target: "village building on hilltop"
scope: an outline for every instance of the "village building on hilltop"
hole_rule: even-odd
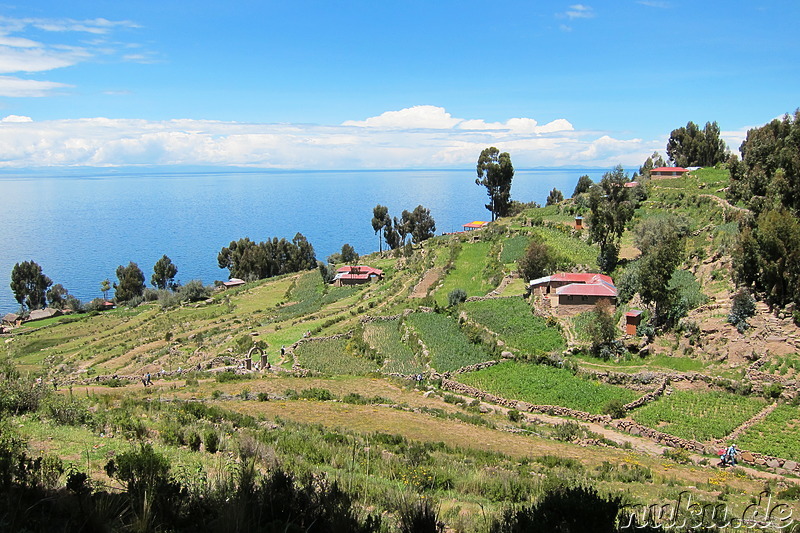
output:
[[[676,178],[685,176],[689,171],[689,169],[681,167],[657,167],[650,170],[650,178],[655,179]]]
[[[339,268],[331,283],[336,286],[354,285],[367,283],[375,279],[382,280],[384,275],[383,271],[379,269],[362,265],[357,265],[353,266],[344,266]]]

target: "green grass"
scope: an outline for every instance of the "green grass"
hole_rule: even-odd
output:
[[[366,324],[364,328],[364,340],[386,360],[381,370],[388,373],[395,372],[406,374],[422,373],[425,369],[424,365],[419,359],[411,348],[402,341],[402,323],[398,320],[391,321],[378,321]]]
[[[598,248],[588,244],[579,238],[560,230],[546,227],[540,227],[535,230],[543,238],[545,243],[561,256],[577,265],[584,265],[590,269],[597,269],[597,264]]]
[[[637,409],[633,414],[633,419],[642,424],[679,437],[702,441],[724,437],[740,425],[763,409],[766,403],[764,399],[756,397],[747,397],[719,391],[677,391],[670,395]]]
[[[545,320],[532,314],[531,309],[527,302],[521,298],[504,298],[464,303],[464,308],[471,319],[483,325],[495,333],[509,346],[525,354],[538,355],[563,350],[566,343],[557,328],[548,326]]]
[[[464,244],[460,253],[455,262],[453,269],[447,273],[442,284],[435,293],[436,302],[441,306],[448,306],[448,294],[453,290],[459,288],[465,290],[468,296],[483,296],[493,289],[483,278],[482,274],[487,262],[491,244],[486,242]]]
[[[530,236],[520,235],[505,240],[500,257],[500,262],[504,264],[509,264],[516,263],[523,255],[527,247],[531,240]]]
[[[494,357],[480,346],[471,343],[460,329],[454,319],[448,316],[435,313],[416,313],[408,316],[407,321],[417,333],[430,352],[430,363],[432,367],[441,372],[453,371],[465,366],[490,360]]]
[[[756,450],[762,453],[791,460],[800,461],[800,423],[800,408],[796,406],[780,405],[762,421],[754,425],[739,437],[737,444],[740,448],[747,450]]]
[[[362,375],[371,372],[378,371],[378,365],[373,361],[367,358],[354,356],[347,352],[346,347],[348,342],[347,338],[303,343],[295,351],[302,367],[327,374]]]
[[[625,403],[635,400],[638,394],[626,389],[593,381],[576,376],[567,370],[547,366],[509,361],[475,372],[459,375],[458,380],[466,384],[505,398],[521,400],[538,405],[558,405],[601,415],[605,407],[612,400],[619,400]]]

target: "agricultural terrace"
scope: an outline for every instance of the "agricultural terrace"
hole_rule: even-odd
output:
[[[522,298],[499,298],[487,300],[467,302],[463,305],[468,317],[498,335],[500,339],[513,349],[528,355],[539,355],[565,349],[565,341],[557,327],[548,325],[546,320],[533,315],[530,305]]]
[[[491,243],[487,242],[478,242],[474,243],[462,243],[460,252],[454,262],[453,267],[446,275],[442,283],[435,293],[436,302],[443,307],[448,306],[448,294],[453,290],[459,288],[464,290],[468,296],[483,296],[495,288],[486,281],[483,275],[483,271],[488,262]]]
[[[737,445],[742,448],[756,450],[769,455],[800,461],[800,407],[788,405],[778,405],[765,419],[757,423],[744,432],[737,440]]]
[[[388,373],[417,374],[425,371],[425,365],[415,353],[402,339],[404,326],[401,320],[373,321],[364,325],[363,332],[364,341],[384,360],[382,371]]]
[[[679,437],[701,441],[722,438],[731,433],[736,428],[752,417],[765,407],[766,402],[763,398],[739,395],[720,391],[676,391],[671,394],[635,410],[632,417],[636,421],[642,424]]]
[[[504,240],[500,258],[500,262],[505,265],[516,263],[524,254],[527,247],[531,241],[531,237],[527,235],[518,235]]]
[[[637,398],[638,394],[625,388],[604,384],[577,376],[568,370],[549,366],[509,361],[474,372],[458,375],[458,381],[505,398],[525,401],[537,405],[558,405],[595,414],[603,414],[609,403],[615,400],[626,404]]]
[[[415,313],[407,317],[407,323],[411,326],[430,352],[430,365],[440,372],[454,371],[465,366],[492,360],[492,356],[481,346],[471,343],[463,333],[454,319],[448,316],[435,313]]]
[[[379,366],[375,361],[362,356],[354,355],[347,349],[348,339],[344,338],[306,342],[296,348],[295,352],[301,367],[330,375],[342,374],[347,375],[361,375],[378,371]]]

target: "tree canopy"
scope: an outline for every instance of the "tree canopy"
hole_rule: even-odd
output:
[[[677,128],[671,132],[666,148],[668,158],[680,167],[695,166],[713,166],[726,160],[729,154],[725,143],[720,136],[720,129],[716,121],[711,123],[707,122],[704,129],[700,130],[699,126],[690,121],[686,127]]]
[[[26,307],[30,310],[45,308],[46,303],[46,296],[47,290],[53,283],[51,279],[43,274],[41,266],[33,261],[25,261],[14,265],[11,274],[11,288],[16,300],[24,311]]]
[[[113,284],[115,291],[115,300],[118,302],[126,302],[143,295],[145,287],[145,275],[135,262],[130,262],[127,266],[120,265],[116,270],[116,274],[118,281]]]
[[[391,225],[391,219],[388,213],[388,207],[377,204],[373,209],[373,217],[371,221],[371,224],[375,234],[379,236],[379,251],[382,251],[382,243],[383,241],[380,234],[381,230],[387,225],[387,221]]]
[[[505,152],[501,153],[494,146],[482,150],[477,163],[477,178],[474,183],[486,187],[490,202],[485,207],[492,213],[492,221],[499,217],[506,216],[511,203],[510,189],[514,174],[514,170],[509,153]]]
[[[154,264],[153,274],[151,278],[151,284],[156,288],[161,290],[168,289],[173,291],[177,289],[179,284],[174,279],[178,271],[177,267],[168,256],[164,255]]]
[[[546,200],[546,206],[553,205],[558,203],[564,200],[564,197],[562,192],[556,188],[553,188],[550,192]]]
[[[410,215],[409,222],[413,243],[418,244],[434,236],[436,230],[435,221],[429,209],[419,204]]]
[[[619,240],[628,222],[633,217],[635,205],[628,188],[624,186],[628,181],[627,175],[619,164],[614,170],[605,173],[599,184],[592,186],[589,192],[589,203],[590,213],[588,218],[589,228],[589,234],[591,241],[599,244],[600,252],[598,259],[598,263],[602,270],[609,272],[613,270],[617,263],[619,250]]]
[[[638,174],[644,178],[649,179],[652,169],[666,166],[666,163],[661,155],[657,151],[647,158],[643,164],[639,169]]]
[[[228,247],[223,247],[218,255],[218,267],[229,269],[230,276],[248,281],[267,278],[288,273],[317,268],[317,262],[313,247],[301,233],[297,233],[291,242],[281,238],[274,237],[263,242],[257,243],[246,237],[230,243]]]
[[[588,192],[593,184],[593,180],[587,175],[582,175],[579,179],[573,192],[572,197],[574,198],[581,194]]]

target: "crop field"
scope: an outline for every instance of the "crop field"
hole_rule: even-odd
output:
[[[422,373],[425,369],[424,363],[420,361],[412,349],[402,341],[402,323],[399,319],[391,321],[378,321],[366,324],[364,328],[364,340],[384,358],[385,362],[381,370],[388,373],[395,372],[406,374]]]
[[[800,408],[796,406],[780,405],[762,421],[749,428],[737,441],[737,446],[746,450],[751,449],[773,456],[800,461],[800,423]]]
[[[500,257],[500,263],[507,264],[516,263],[523,255],[527,247],[531,240],[530,236],[520,235],[508,239],[504,242]]]
[[[623,388],[592,381],[576,376],[567,370],[543,365],[531,364],[509,361],[475,372],[459,375],[458,380],[466,384],[505,398],[521,400],[538,405],[558,405],[601,415],[606,407],[613,399],[627,403],[636,399],[638,393]]]
[[[465,303],[464,307],[469,317],[497,334],[508,345],[526,354],[537,355],[563,350],[565,346],[565,342],[560,332],[554,327],[548,326],[544,319],[534,316],[528,303],[523,298],[503,298]]]
[[[483,241],[478,243],[464,244],[452,270],[447,273],[442,284],[436,292],[435,297],[438,304],[445,307],[448,303],[448,294],[453,290],[459,288],[465,290],[468,296],[483,296],[494,288],[490,286],[484,281],[482,273],[487,261],[491,244]]]
[[[470,342],[451,317],[435,313],[416,313],[408,316],[407,321],[413,328],[430,351],[430,363],[432,367],[441,372],[453,371],[465,366],[491,360],[492,356],[481,347]]]
[[[352,355],[347,352],[346,347],[348,342],[347,338],[321,341],[307,342],[300,345],[295,352],[302,367],[331,375],[339,374],[348,375],[361,375],[371,372],[378,371],[378,365],[373,361],[369,359]]]
[[[542,236],[546,244],[549,246],[559,255],[578,265],[584,265],[590,269],[597,269],[597,264],[598,248],[588,244],[579,238],[560,230],[546,227],[540,227],[535,230],[538,234]]]
[[[742,396],[731,393],[718,391],[676,391],[670,395],[648,404],[634,411],[633,419],[642,424],[679,437],[701,441],[725,437],[737,427],[752,417],[765,407],[766,402],[763,398]]]

